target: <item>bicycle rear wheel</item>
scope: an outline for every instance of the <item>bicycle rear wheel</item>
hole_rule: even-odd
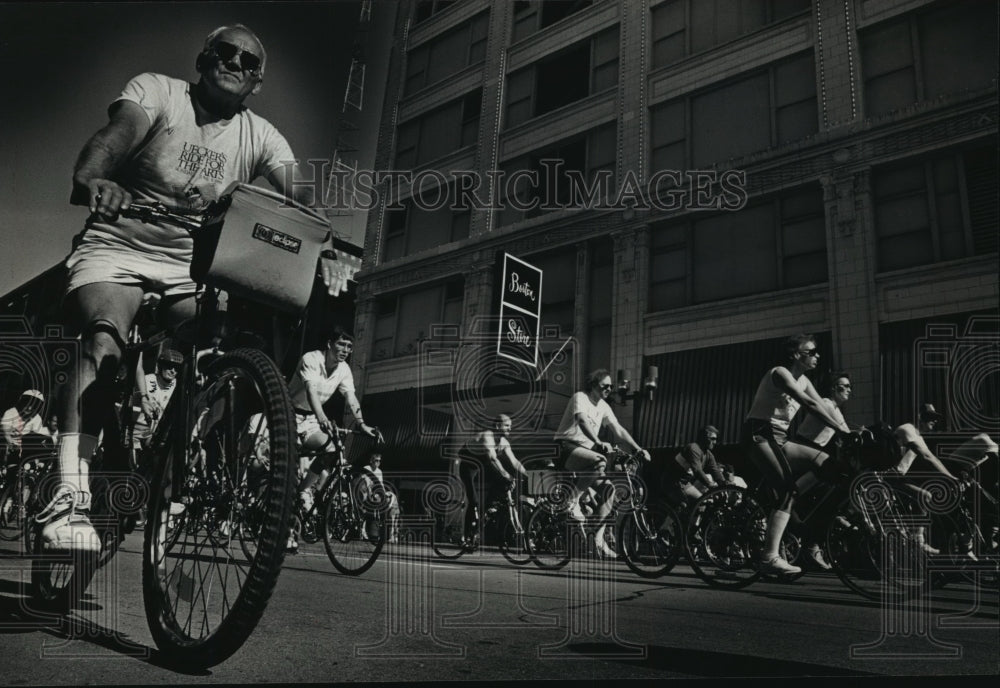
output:
[[[868,599],[881,600],[884,595],[906,595],[917,594],[922,590],[926,571],[926,556],[908,534],[906,524],[900,521],[895,504],[891,499],[884,504],[859,506],[846,499],[827,529],[827,549],[834,572],[847,587]]]
[[[281,373],[267,356],[255,349],[240,349],[219,357],[206,371],[206,378],[193,395],[188,424],[183,409],[168,409],[164,416],[171,419],[164,446],[156,447],[156,459],[143,552],[143,591],[148,626],[157,645],[171,660],[188,665],[212,666],[225,660],[240,648],[259,622],[280,572],[289,528],[295,460],[293,411]],[[256,450],[266,443],[267,450],[264,459]],[[176,393],[170,403],[185,403]]]
[[[379,556],[386,539],[386,526],[384,516],[376,510],[368,509],[352,500],[349,492],[352,486],[342,479],[336,479],[330,486],[324,500],[325,504],[322,521],[324,542],[329,559],[337,570],[347,575],[359,575],[370,569]]]
[[[647,508],[638,508],[633,512],[626,514],[620,528],[618,537],[620,552],[629,568],[641,577],[654,578],[667,574],[678,561],[683,545],[683,531],[678,517],[672,508],[664,504],[657,504]]]
[[[727,486],[706,493],[693,506],[685,532],[685,547],[689,562],[697,576],[713,587],[736,589],[747,587],[761,576],[758,564],[766,526],[766,515],[758,503],[742,488]]]
[[[564,514],[555,512],[549,505],[542,503],[535,508],[530,518],[526,529],[527,547],[532,560],[540,568],[548,570],[562,569],[571,559],[571,526]]]

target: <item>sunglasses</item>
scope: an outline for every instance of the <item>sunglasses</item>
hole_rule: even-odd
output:
[[[819,353],[818,349],[809,349],[811,350],[800,351],[798,352],[805,355],[809,357],[815,357],[819,355]]]
[[[609,390],[613,389],[613,384],[600,384],[599,386],[601,390]]]
[[[209,50],[224,62],[229,62],[238,56],[240,60],[241,69],[256,76],[259,75],[261,67],[261,59],[253,53],[225,41],[216,41]]]

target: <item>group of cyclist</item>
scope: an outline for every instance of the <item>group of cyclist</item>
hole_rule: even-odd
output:
[[[109,122],[86,142],[74,168],[71,202],[89,207],[90,216],[68,259],[66,306],[81,334],[81,358],[60,403],[57,451],[62,488],[52,497],[41,539],[47,549],[99,551],[101,545],[89,520],[89,467],[105,417],[111,410],[115,376],[121,360],[125,338],[147,291],[160,293],[159,315],[170,325],[193,316],[196,288],[190,276],[192,241],[186,230],[122,215],[134,201],[163,204],[179,211],[200,212],[233,182],[265,177],[284,197],[310,207],[314,186],[294,183],[302,177],[290,147],[278,130],[243,104],[262,89],[267,56],[258,36],[241,24],[218,27],[207,36],[195,63],[200,79],[195,83],[146,72],[130,80],[108,109]],[[840,408],[850,396],[850,377],[836,376],[829,398],[822,398],[806,375],[817,367],[819,356],[813,336],[799,335],[788,340],[785,361],[769,370],[758,386],[743,428],[742,441],[775,494],[775,506],[769,515],[762,567],[777,574],[797,571],[777,553],[796,493],[796,482],[811,473],[822,478],[837,471],[826,448],[833,432],[850,433]],[[599,369],[588,375],[585,388],[571,397],[555,433],[561,467],[576,474],[566,508],[570,520],[586,520],[584,503],[600,500],[595,513],[603,525],[614,504],[605,475],[612,446],[600,437],[603,429],[647,462],[651,457],[618,421],[607,400],[614,388],[609,370]],[[364,434],[377,432],[364,422],[347,359],[353,347],[352,335],[340,330],[333,332],[324,350],[306,352],[290,382],[300,453],[327,456],[334,425],[322,408],[335,392],[341,393]],[[498,416],[494,427],[481,432],[462,448],[461,475],[468,495],[470,522],[479,506],[476,467],[505,485],[527,473],[510,449],[511,418]],[[697,440],[679,453],[677,481],[688,500],[732,478],[719,470],[711,450],[720,437],[717,428],[706,426]],[[170,370],[180,362],[170,354],[144,389],[143,415],[153,422],[170,388]],[[946,476],[953,477],[928,449],[913,425],[900,426],[896,434],[905,451],[900,473],[919,455]],[[308,507],[329,461],[312,461],[298,486],[300,504]],[[795,438],[788,436],[789,423],[801,407],[809,414]],[[601,555],[612,556],[599,532],[595,540]],[[987,437],[982,447],[995,453],[997,447]]]
[[[801,568],[786,561],[780,554],[782,539],[791,520],[796,497],[818,481],[838,482],[850,471],[832,447],[838,434],[861,436],[865,428],[852,429],[844,419],[844,409],[852,394],[851,376],[845,372],[829,372],[822,397],[807,374],[817,369],[820,357],[813,335],[802,334],[789,337],[784,344],[784,362],[769,369],[759,383],[742,429],[741,444],[747,459],[760,473],[772,497],[759,564],[761,572],[785,576],[801,572]],[[585,389],[571,396],[554,437],[559,446],[559,469],[576,474],[565,506],[568,519],[579,522],[591,519],[599,526],[594,539],[598,557],[615,557],[602,536],[615,502],[610,481],[606,479],[613,446],[601,436],[603,430],[646,462],[651,458],[619,423],[607,401],[614,388],[609,370],[599,368],[587,377]],[[720,435],[718,428],[708,424],[699,430],[698,438],[662,464],[666,497],[676,503],[689,506],[706,492],[721,485],[746,485],[729,467],[718,464],[713,452]],[[466,528],[473,524],[478,503],[473,468],[479,465],[496,490],[510,485],[514,472],[525,473],[509,446],[510,418],[501,414],[493,431],[485,431],[463,446],[463,483],[469,496]],[[892,432],[892,474],[903,477],[918,457],[937,473],[951,480],[958,480],[929,448],[921,433],[931,431],[944,419],[931,404],[923,404],[917,424],[903,423]],[[829,569],[820,541],[821,535],[796,522],[808,559],[819,569]],[[985,434],[975,435],[954,453],[974,461],[997,452],[997,445]],[[937,553],[918,528],[914,538],[927,553]],[[918,480],[901,480],[903,488],[919,494],[924,490]]]

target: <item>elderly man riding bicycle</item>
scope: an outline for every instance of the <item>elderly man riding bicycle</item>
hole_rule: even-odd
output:
[[[194,315],[195,286],[189,274],[193,243],[187,232],[166,223],[119,217],[135,201],[161,203],[174,210],[198,212],[235,181],[248,182],[262,175],[287,198],[311,206],[312,192],[310,185],[292,185],[299,176],[289,144],[273,125],[244,106],[245,99],[261,91],[267,56],[259,39],[249,28],[237,24],[212,30],[195,62],[200,80],[195,84],[149,72],[131,79],[109,109],[109,122],[85,144],[74,169],[71,202],[88,206],[91,213],[83,233],[68,261],[67,307],[81,330],[82,355],[72,375],[60,409],[59,464],[62,487],[52,500],[49,511],[55,514],[42,531],[46,549],[98,551],[101,545],[89,520],[89,465],[106,415],[111,412],[111,395],[127,332],[147,291],[161,292],[160,314],[173,325]]]

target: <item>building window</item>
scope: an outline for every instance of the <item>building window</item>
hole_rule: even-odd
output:
[[[810,187],[750,206],[738,212],[718,214],[695,221],[666,223],[654,228],[651,238],[649,311],[653,312],[742,296],[820,283],[827,281],[826,240],[822,190]]]
[[[476,140],[481,112],[482,89],[479,88],[430,112],[400,124],[398,129],[396,163],[396,169],[409,170],[431,161],[445,156],[459,149],[473,144]]]
[[[589,242],[588,247],[590,262],[587,313],[586,367],[588,371],[610,366],[613,302],[614,266],[614,245],[610,238],[605,237]]]
[[[499,216],[499,225],[511,224],[553,210],[568,208],[578,208],[607,201],[602,192],[614,193],[614,171],[616,159],[616,123],[608,123],[577,137],[561,142],[556,146],[542,150],[504,162],[501,167],[504,174],[499,197],[505,200]],[[601,188],[596,181],[601,170],[606,170],[606,182]],[[591,189],[599,189],[599,194],[589,201],[584,198]],[[534,174],[537,182],[528,177],[525,173]],[[542,161],[558,161],[558,169],[555,163]]]
[[[489,24],[489,12],[483,12],[470,20],[414,48],[407,53],[407,58],[404,95],[408,96],[424,88],[440,81],[471,65],[485,61]]]
[[[527,256],[525,260],[543,271],[543,285],[541,297],[541,326],[558,326],[563,338],[575,333],[576,283],[576,266],[577,252],[576,247],[572,246],[538,255]]]
[[[710,165],[724,160],[776,147],[818,132],[818,115],[815,78],[814,57],[810,51],[776,63],[737,80],[655,106],[650,111],[652,128],[651,153],[651,170],[670,169],[680,170]]]
[[[889,271],[971,256],[996,252],[998,161],[995,143],[991,146],[954,152],[919,162],[877,169],[872,176],[877,246],[878,271]]]
[[[432,324],[460,324],[464,291],[464,281],[460,278],[440,284],[377,299],[375,306],[375,318],[372,357],[375,361],[401,356],[418,354],[421,343],[429,338]]]
[[[418,23],[427,19],[455,4],[456,0],[418,0],[414,12],[414,22]]]
[[[651,21],[652,63],[654,68],[670,65],[690,55],[707,50],[782,20],[808,12],[810,8],[810,0],[669,0],[651,8]]]
[[[513,3],[514,11],[512,42],[516,42],[534,33],[539,30],[555,23],[592,5],[594,0],[561,0],[557,2],[547,2],[536,0],[517,0]]]
[[[505,126],[509,128],[615,86],[618,80],[618,27],[613,27],[585,41],[579,42],[553,55],[548,56],[511,74],[508,78]]]
[[[926,11],[910,13],[903,17],[878,24],[860,32],[861,62],[864,79],[865,108],[867,116],[872,117],[894,111],[920,101],[930,100],[942,95],[995,86],[998,45],[995,4],[986,2],[965,2],[961,3],[940,3]]]
[[[381,260],[384,263],[445,244],[467,238],[470,230],[471,213],[469,209],[452,208],[450,200],[455,198],[455,191],[452,185],[446,190],[424,188],[422,198],[426,201],[421,208],[412,197],[401,202],[402,208],[386,210],[384,244]]]

